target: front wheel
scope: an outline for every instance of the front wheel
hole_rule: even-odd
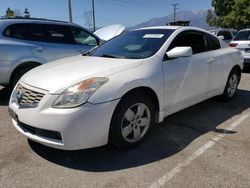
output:
[[[33,63],[33,64],[31,63],[30,65],[22,66],[16,69],[13,73],[11,77],[9,88],[10,89],[12,90],[15,86],[21,77],[26,73],[32,69],[37,67],[38,65],[39,67],[39,64]]]
[[[225,101],[227,101],[231,100],[234,96],[237,90],[240,79],[240,74],[237,70],[233,69],[230,74],[228,78],[226,86],[222,95],[221,94],[221,99]]]
[[[110,128],[110,132],[109,139],[111,144],[116,147],[121,149],[134,147],[142,142],[148,134],[151,127],[154,122],[154,106],[149,97],[143,95],[133,94],[135,95],[130,95],[122,99],[118,105],[113,115]]]

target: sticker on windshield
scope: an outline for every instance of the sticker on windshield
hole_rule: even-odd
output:
[[[146,34],[142,37],[145,38],[161,38],[165,35],[163,34]]]

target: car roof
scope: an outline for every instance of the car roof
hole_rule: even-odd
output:
[[[140,30],[155,29],[171,29],[175,30],[181,27],[182,26],[154,26],[150,27],[147,27],[135,29],[136,30]]]
[[[243,29],[238,32],[245,31],[250,31],[250,28],[245,28],[247,29]]]
[[[217,31],[215,32],[222,31],[237,31],[237,30],[229,28],[221,28],[217,29],[213,29],[208,31]]]
[[[100,38],[87,29],[79,25],[74,23],[70,23],[65,21],[53,20],[38,18],[0,18],[0,33],[2,33],[9,25],[14,24],[23,24],[28,23],[45,24],[51,24],[67,26],[71,26],[80,28],[85,30],[90,33],[92,33],[96,38]]]
[[[6,26],[10,24],[19,23],[32,23],[49,24],[66,25],[70,25],[80,27],[82,27],[78,25],[73,23],[65,22],[67,21],[54,20],[35,18],[1,18],[0,20],[0,24],[2,25],[6,25]]]
[[[163,29],[167,30],[169,29],[176,30],[182,30],[180,31],[192,30],[199,31],[211,34],[208,32],[208,31],[201,28],[188,26],[155,26],[151,27],[148,27],[136,29],[134,30],[145,30],[152,29],[156,29],[163,30],[161,29],[165,30]]]

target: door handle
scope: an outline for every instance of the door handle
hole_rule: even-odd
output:
[[[35,47],[34,49],[38,52],[42,52],[43,50],[43,48],[41,47]]]
[[[211,64],[215,62],[215,58],[210,58],[207,60],[207,64]]]

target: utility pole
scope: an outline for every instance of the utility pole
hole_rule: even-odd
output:
[[[84,11],[85,23],[86,21],[85,25],[88,29],[92,29],[93,25],[92,16],[92,14],[93,16],[92,11],[86,11],[85,13]]]
[[[93,30],[95,31],[96,30],[95,19],[95,4],[94,0],[92,0],[92,6],[93,20]]]
[[[174,22],[176,22],[176,12],[178,9],[177,5],[178,7],[179,5],[179,3],[173,3],[172,5],[174,9]]]
[[[68,0],[68,4],[69,18],[69,22],[72,23],[73,22],[72,15],[71,2],[71,0]]]

